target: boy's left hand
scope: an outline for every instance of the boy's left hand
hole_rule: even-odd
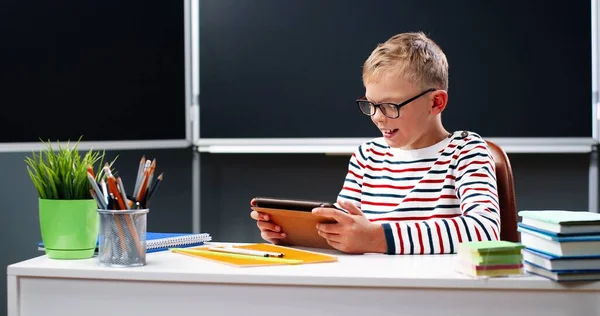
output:
[[[382,253],[386,252],[387,248],[385,241],[385,237],[382,226],[378,224],[370,222],[358,207],[349,201],[339,200],[338,203],[348,214],[333,208],[315,208],[312,212],[317,215],[328,217],[335,219],[338,223],[330,224],[318,224],[317,227],[319,235],[325,238],[331,246],[341,251],[348,253],[367,253],[371,252],[378,253]]]

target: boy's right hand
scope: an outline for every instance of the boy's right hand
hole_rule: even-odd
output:
[[[261,232],[261,237],[265,240],[271,243],[276,244],[280,243],[281,239],[285,238],[286,234],[281,231],[281,227],[271,222],[269,214],[261,213],[253,210],[250,215],[252,219],[257,220],[257,225]],[[252,200],[251,205],[254,205],[254,200]]]

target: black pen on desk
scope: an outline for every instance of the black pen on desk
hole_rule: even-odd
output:
[[[212,247],[208,250],[214,251],[231,253],[240,254],[250,255],[264,257],[278,257],[280,258],[284,256],[282,253],[270,252],[254,250],[241,248],[231,247]]]

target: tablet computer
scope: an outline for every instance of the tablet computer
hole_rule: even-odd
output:
[[[269,214],[271,222],[281,227],[282,231],[286,233],[286,237],[280,241],[283,245],[333,249],[318,233],[316,227],[317,223],[335,223],[336,221],[332,218],[312,214],[312,209],[319,207],[327,207],[336,208],[333,203],[320,201],[285,199],[261,197],[256,197],[251,206],[252,209],[258,212]]]

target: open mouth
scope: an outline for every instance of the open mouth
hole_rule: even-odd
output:
[[[382,132],[384,137],[386,138],[390,138],[394,136],[397,133],[398,129],[381,129]]]

